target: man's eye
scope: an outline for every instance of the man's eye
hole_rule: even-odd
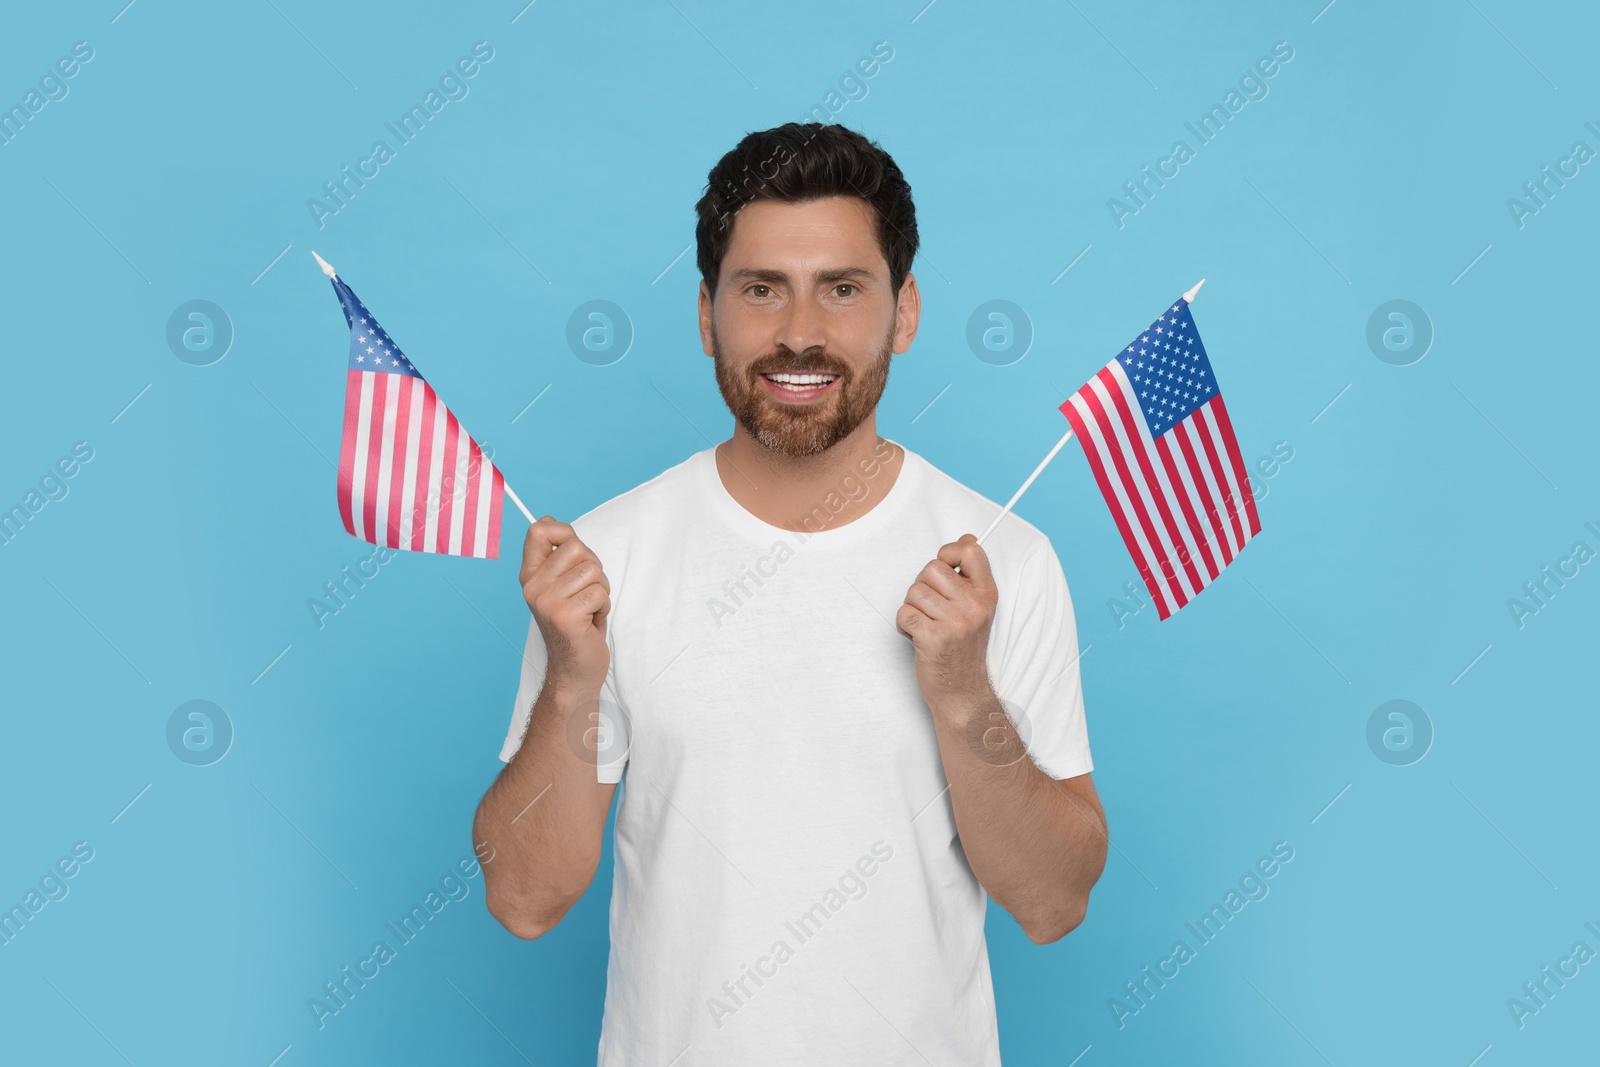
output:
[[[834,287],[836,292],[843,297],[849,297],[857,288],[852,284],[846,283],[842,283]],[[841,290],[849,290],[849,292],[838,292]]]
[[[764,285],[758,284],[750,287],[749,291],[758,297],[764,297],[770,293],[770,288]]]

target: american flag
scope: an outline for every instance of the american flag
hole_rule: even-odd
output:
[[[335,275],[331,280],[351,330],[344,423],[338,475],[338,503],[346,531],[371,543],[394,548],[497,559],[504,488],[503,476],[347,285]]]
[[[1185,298],[1178,300],[1061,407],[1081,443],[1101,491],[1162,620],[1168,618],[1210,584],[1261,529],[1246,470],[1214,375]]]

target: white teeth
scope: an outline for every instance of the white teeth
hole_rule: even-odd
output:
[[[782,373],[764,375],[768,380],[777,384],[803,386],[812,386],[826,384],[834,380],[836,376],[829,374],[803,374]]]

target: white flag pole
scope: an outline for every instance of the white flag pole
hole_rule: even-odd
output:
[[[503,484],[505,494],[523,515],[529,524],[533,525],[537,521],[530,511],[508,484]],[[335,268],[313,250],[312,254],[319,265],[323,274],[331,280],[336,279]]]
[[[1013,495],[989,526],[979,538],[977,543],[981,546],[986,539],[1013,508],[1022,496],[1073,435],[1073,431],[1069,429],[1065,435],[1061,438]],[[1183,295],[1182,299],[1187,303],[1192,303],[1205,281],[1204,277]]]

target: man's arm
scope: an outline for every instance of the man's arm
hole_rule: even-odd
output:
[[[1090,891],[1104,869],[1108,844],[1103,811],[1089,773],[1056,781],[1034,764],[992,690],[984,700],[930,703],[943,766],[948,779],[956,825],[968,863],[989,894],[1015,917],[1031,940],[1041,944],[1055,941],[1080,925],[1086,913]]]
[[[475,849],[482,860],[488,909],[507,929],[521,938],[536,938],[551,929],[587,889],[599,864],[605,824],[616,784],[597,782],[594,758],[584,759],[567,739],[595,735],[600,693],[609,664],[604,625],[610,609],[609,586],[597,557],[576,536],[570,526],[546,517],[529,528],[520,580],[548,651],[544,684],[533,707],[522,745],[479,803],[473,826]]]
[[[897,616],[897,626],[914,644],[918,684],[932,715],[958,831],[968,863],[989,894],[1017,919],[1031,940],[1043,944],[1059,939],[1084,920],[1090,891],[1104,869],[1108,843],[1103,811],[1089,774],[1056,781],[1034,764],[988,680],[986,661],[988,638],[998,596],[986,556],[970,534],[942,549],[917,578]]]

